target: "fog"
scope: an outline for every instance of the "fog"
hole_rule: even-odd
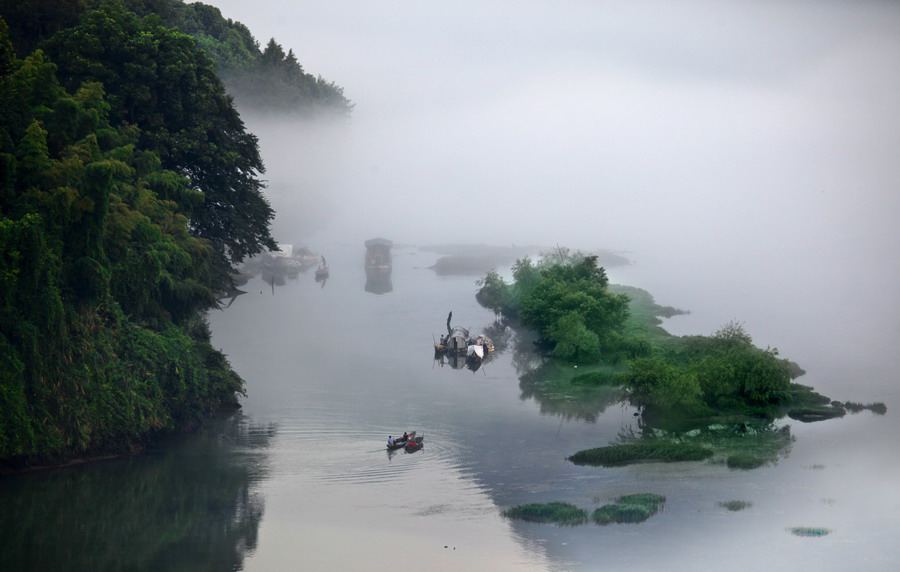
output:
[[[897,179],[900,115],[896,111],[900,75],[892,72],[900,50],[900,8],[892,3],[828,2],[693,2],[674,9],[667,3],[568,3],[562,8],[543,3],[334,2],[326,4],[216,1],[225,15],[246,23],[261,43],[271,36],[295,52],[307,71],[337,82],[356,105],[352,124],[341,140],[318,141],[306,128],[279,123],[279,130],[247,118],[263,141],[273,202],[291,219],[286,180],[298,183],[290,192],[323,199],[323,212],[338,216],[328,223],[357,230],[361,236],[388,232],[407,241],[433,240],[436,228],[479,242],[547,242],[643,250],[660,242],[719,255],[739,249],[806,248],[886,252],[898,243],[891,215],[900,211],[900,197],[888,187]]]
[[[306,3],[214,1],[226,17],[243,22],[263,45],[271,36],[294,52],[307,71],[339,84],[355,105],[352,121],[338,126],[258,117],[243,109],[249,128],[259,136],[266,166],[267,194],[278,212],[273,231],[279,241],[312,243],[330,238],[352,243],[380,235],[408,245],[453,242],[562,245],[584,249],[604,248],[626,253],[637,265],[620,276],[665,296],[658,301],[708,313],[708,321],[682,321],[685,329],[705,334],[729,319],[745,320],[758,342],[775,346],[837,326],[898,336],[900,266],[897,262],[900,164],[900,73],[900,5],[892,2],[691,2],[566,2],[562,7],[543,2],[346,2]],[[766,332],[766,312],[776,312],[797,331]],[[892,343],[874,341],[873,355],[891,351]]]
[[[357,245],[378,235],[405,246],[448,243],[525,244],[611,250],[625,254],[634,264],[608,269],[613,281],[647,288],[659,302],[691,311],[663,324],[671,333],[709,334],[729,320],[742,321],[758,346],[773,346],[809,371],[801,381],[838,400],[885,401],[890,412],[876,433],[888,444],[900,437],[896,413],[900,302],[900,192],[900,73],[900,4],[886,1],[622,2],[290,2],[214,0],[225,16],[243,22],[263,45],[271,37],[295,53],[306,71],[341,85],[356,107],[349,122],[290,121],[241,110],[251,131],[258,135],[266,164],[267,195],[278,212],[272,231],[279,241],[305,244],[325,254],[330,244]],[[856,448],[868,437],[837,437],[847,426],[831,425],[839,449],[890,463],[860,477],[858,485],[874,506],[896,505],[877,496],[900,467],[882,448]],[[819,435],[820,451],[833,450],[825,429],[808,427],[805,435]],[[395,271],[395,291],[385,296],[401,297],[402,281]],[[885,552],[878,542],[856,549]],[[332,281],[343,272],[332,263]],[[418,314],[435,308],[410,307]]]

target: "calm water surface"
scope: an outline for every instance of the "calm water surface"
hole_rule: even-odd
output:
[[[254,278],[228,310],[211,314],[214,339],[248,383],[241,413],[213,421],[202,432],[166,444],[138,458],[0,480],[3,569],[43,570],[519,570],[744,570],[758,567],[799,570],[895,570],[900,559],[900,488],[896,483],[899,428],[891,407],[896,388],[883,392],[892,358],[856,382],[838,368],[817,367],[814,343],[799,348],[809,384],[838,399],[887,402],[887,416],[865,413],[817,424],[790,423],[795,440],[774,465],[746,472],[707,463],[650,464],[610,469],[574,466],[564,458],[579,449],[605,445],[621,432],[637,428],[633,409],[611,401],[585,408],[552,395],[534,394],[520,380],[522,359],[509,349],[475,372],[433,362],[431,337],[442,334],[449,310],[455,323],[477,331],[493,322],[493,315],[475,304],[473,277],[438,277],[428,268],[436,257],[413,248],[396,248],[389,293],[367,292],[361,243],[319,247],[330,261],[331,278],[322,286],[307,272],[275,286]],[[520,503],[565,501],[590,510],[622,494],[653,491],[668,497],[663,511],[641,525],[559,527],[509,521],[499,516],[503,508]],[[415,429],[426,438],[421,452],[388,454],[383,445],[387,435]],[[667,323],[674,332],[710,333],[701,311]],[[644,286],[640,269],[611,270],[612,280]],[[823,527],[834,532],[819,538],[796,537],[786,529],[796,526]],[[730,514],[716,503],[736,499],[753,502],[750,508]],[[821,363],[840,361],[822,354]]]

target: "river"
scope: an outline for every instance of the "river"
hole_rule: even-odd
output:
[[[838,399],[887,402],[887,415],[864,412],[817,424],[789,423],[795,440],[775,463],[748,472],[706,462],[636,465],[618,468],[578,467],[564,459],[577,450],[604,445],[636,425],[633,408],[618,403],[576,404],[530,391],[517,369],[530,360],[508,348],[476,371],[434,362],[431,346],[453,311],[453,323],[478,331],[495,318],[474,301],[474,277],[439,276],[429,269],[438,255],[398,244],[388,292],[377,294],[367,290],[362,242],[317,244],[330,263],[331,275],[323,286],[308,272],[274,285],[256,277],[228,309],[210,314],[215,341],[248,383],[241,412],[213,420],[198,433],[164,443],[142,456],[45,473],[5,477],[0,491],[5,569],[12,570],[520,570],[744,570],[759,567],[799,570],[894,570],[900,555],[900,491],[896,485],[898,429],[892,356],[851,382],[830,355],[817,360],[813,348],[831,349],[827,343],[802,344],[807,383]],[[564,527],[511,521],[501,516],[502,509],[522,503],[564,501],[589,510],[635,492],[656,492],[667,497],[663,510],[642,524]],[[425,448],[415,453],[387,453],[385,437],[414,429],[425,436]],[[656,274],[639,264],[609,271],[613,282],[641,282]],[[708,313],[697,307],[693,313],[666,321],[671,329],[699,328]],[[787,529],[798,526],[829,529],[826,537],[798,537]],[[748,509],[730,513],[717,503],[737,499],[753,503]]]

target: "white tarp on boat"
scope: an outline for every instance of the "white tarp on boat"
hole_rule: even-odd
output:
[[[484,347],[480,345],[469,345],[468,348],[468,355],[471,356],[474,354],[478,356],[476,357],[483,358],[484,356]]]

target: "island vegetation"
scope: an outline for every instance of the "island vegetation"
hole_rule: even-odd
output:
[[[478,281],[477,301],[495,312],[501,322],[534,334],[534,347],[548,359],[534,367],[522,367],[520,382],[524,395],[542,398],[542,411],[559,401],[561,409],[573,409],[566,402],[592,403],[600,410],[618,399],[630,402],[640,411],[640,434],[620,435],[617,443],[577,452],[568,458],[574,463],[607,466],[653,461],[666,462],[708,460],[735,469],[751,469],[773,463],[789,449],[792,439],[789,426],[777,427],[773,421],[785,416],[804,421],[822,420],[866,409],[883,415],[885,405],[836,402],[793,380],[805,373],[797,364],[780,356],[777,349],[757,347],[740,322],[729,322],[711,335],[672,336],[661,327],[661,318],[676,315],[683,311],[658,305],[648,293],[636,288],[611,284],[594,256],[561,248],[542,253],[537,262],[526,256],[513,263],[510,283],[493,270]],[[576,414],[590,420],[590,410]]]
[[[556,524],[562,526],[573,526],[585,523],[591,520],[596,524],[605,525],[615,523],[639,523],[645,521],[658,512],[665,502],[665,496],[654,493],[637,493],[618,497],[614,503],[604,505],[594,510],[589,516],[587,511],[569,503],[558,502],[525,504],[511,507],[503,511],[502,515],[508,518],[548,524]]]
[[[253,51],[255,42],[243,26],[225,19],[212,7],[166,0],[25,0],[3,4],[0,14],[0,466],[6,470],[132,451],[154,435],[194,427],[219,406],[236,406],[244,384],[223,355],[212,347],[205,315],[233,285],[234,266],[246,258],[276,246],[268,228],[274,212],[263,194],[263,166],[256,137],[247,131],[217,69],[243,70],[278,84],[284,78],[269,68],[299,66],[291,54],[281,55],[273,41],[266,51]],[[243,64],[215,49],[214,41],[247,48]],[[321,94],[300,95],[300,87],[292,92],[311,106],[322,104]]]
[[[660,508],[665,502],[665,496],[653,493],[637,493],[618,497],[615,503],[601,506],[592,513],[591,518],[598,524],[604,525],[614,523],[637,523],[645,521],[658,512]]]

